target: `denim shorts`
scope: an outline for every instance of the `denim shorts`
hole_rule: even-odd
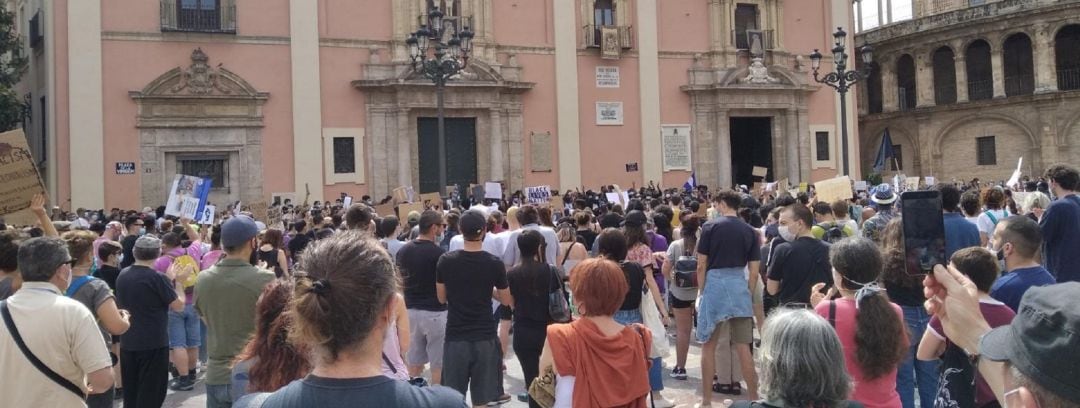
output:
[[[169,318],[168,329],[170,348],[195,348],[199,347],[201,342],[200,329],[200,320],[192,304],[186,304],[182,312],[168,311]]]

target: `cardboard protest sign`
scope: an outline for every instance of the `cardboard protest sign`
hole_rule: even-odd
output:
[[[425,193],[420,195],[420,202],[424,204],[425,208],[438,207],[441,209],[443,205],[442,199],[438,193]]]
[[[44,194],[45,190],[24,134],[21,129],[17,129],[0,134],[0,215],[5,215],[29,208],[31,200],[35,194]]]
[[[379,215],[384,217],[396,215],[394,209],[394,205],[391,201],[390,203],[383,204],[375,206],[375,212]]]
[[[201,225],[213,225],[215,219],[216,213],[216,206],[212,205],[205,205],[203,210],[198,218],[197,223]]]
[[[268,216],[269,204],[262,202],[257,202],[249,205],[249,210],[256,221],[260,221],[266,224],[269,220]]]
[[[753,166],[752,173],[753,177],[759,177],[763,178],[766,177],[768,170],[766,167]]]
[[[498,200],[502,199],[503,194],[501,184],[497,182],[487,182],[483,185],[484,191],[484,199],[493,199]]]
[[[859,180],[861,181],[856,181],[854,184],[854,189],[857,191],[868,191],[868,182],[864,180]]]
[[[818,201],[830,203],[837,200],[846,200],[852,198],[851,179],[847,176],[843,176],[822,181],[816,182],[815,185]]]
[[[398,208],[402,218],[408,217],[408,214],[414,211],[421,214],[423,213],[425,209],[423,203],[418,202],[416,203],[404,203],[398,206]]]
[[[411,186],[402,186],[392,190],[392,196],[393,200],[397,203],[403,203],[410,202],[414,201],[415,194]]]
[[[470,195],[472,203],[483,203],[485,199],[487,187],[484,185],[475,184],[470,186],[469,197]],[[501,199],[501,192],[500,197],[492,199]]]
[[[786,191],[790,188],[789,181],[786,177],[776,182],[776,190],[779,191]]]
[[[172,185],[166,204],[166,209],[165,214],[184,218],[195,219],[197,215],[207,203],[211,185],[211,179],[206,179],[194,176],[184,175],[177,174],[174,178]],[[185,200],[191,197],[198,199],[198,204],[193,208],[187,207],[191,211],[184,212]]]
[[[533,187],[527,187],[526,192],[526,198],[529,203],[534,204],[546,203],[550,201],[551,197],[549,186],[537,186]]]

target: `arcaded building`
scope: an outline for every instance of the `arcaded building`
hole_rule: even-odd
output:
[[[25,128],[53,200],[66,207],[123,208],[161,205],[176,173],[212,179],[211,202],[267,200],[276,193],[321,200],[340,194],[384,196],[397,186],[413,186],[418,192],[439,191],[435,85],[412,69],[407,41],[431,8],[439,7],[451,32],[468,26],[475,35],[468,69],[450,80],[445,92],[448,184],[500,181],[511,191],[541,184],[563,189],[611,184],[681,186],[694,171],[700,183],[715,187],[753,183],[753,166],[767,167],[769,180],[813,181],[837,176],[841,168],[839,94],[814,82],[805,56],[820,48],[827,56],[822,68],[831,70],[832,31],[852,24],[850,0],[9,0],[32,63],[19,89],[30,105]],[[853,177],[860,178],[856,96],[849,93],[848,133]]]
[[[890,132],[900,169],[890,164],[887,174],[898,170],[910,176],[935,176],[944,180],[959,179],[1006,180],[1023,157],[1022,173],[1038,176],[1052,162],[1080,163],[1080,39],[1080,1],[1070,0],[931,1],[917,0],[913,19],[865,29],[856,35],[857,44],[871,43],[875,48],[875,73],[860,91],[860,115],[861,155],[864,172],[872,168],[885,128]],[[862,0],[863,6],[878,0]]]

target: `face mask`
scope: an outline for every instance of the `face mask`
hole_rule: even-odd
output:
[[[796,239],[796,235],[792,232],[790,230],[789,226],[781,225],[778,229],[779,234],[785,241],[790,242],[794,241]]]
[[[144,227],[140,227],[139,231],[139,235],[141,236],[146,234],[146,228]]]

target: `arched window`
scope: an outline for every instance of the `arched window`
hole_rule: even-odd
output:
[[[968,85],[968,95],[970,101],[987,100],[993,98],[993,80],[991,60],[991,51],[989,43],[983,40],[977,40],[968,45],[966,52],[966,69]]]
[[[1031,94],[1034,89],[1034,72],[1031,40],[1026,34],[1018,33],[1010,36],[1003,43],[1004,52],[1003,67],[1005,75],[1005,90],[1007,96],[1026,95]]]
[[[955,104],[957,98],[956,85],[955,60],[953,50],[947,46],[943,46],[934,51],[932,60],[933,64],[933,68],[935,95],[935,103],[939,105]]]
[[[899,102],[900,110],[910,110],[916,108],[916,74],[914,60],[910,55],[904,54],[898,59],[896,69]]]
[[[1061,29],[1055,37],[1056,68],[1057,74],[1057,82],[1059,90],[1073,90],[1080,89],[1080,25],[1070,25]]]
[[[870,63],[871,69],[872,69],[867,79],[867,87],[868,107],[869,113],[881,113],[883,110],[883,106],[882,83],[881,71],[876,63]]]

